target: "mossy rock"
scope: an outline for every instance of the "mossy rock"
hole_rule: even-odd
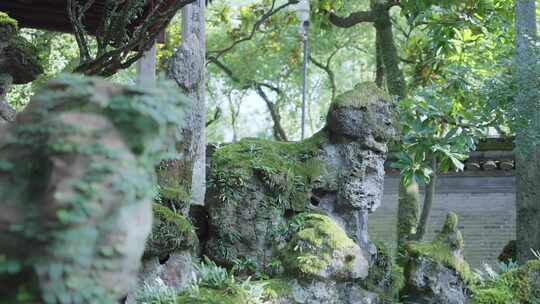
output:
[[[306,214],[301,229],[294,233],[281,255],[286,270],[292,273],[311,278],[319,278],[326,279],[331,278],[342,280],[364,278],[368,276],[368,263],[361,250],[355,242],[347,236],[344,230],[329,217],[321,214]]]
[[[373,241],[377,249],[377,256],[370,268],[368,277],[360,283],[364,289],[378,293],[381,298],[390,301],[396,300],[399,295],[399,291],[403,288],[405,283],[404,274],[404,270],[401,266],[396,265],[389,248],[383,242]]]
[[[0,177],[0,201],[4,202],[1,209],[13,215],[0,230],[0,274],[3,284],[0,288],[0,303],[114,303],[126,294],[135,282],[146,238],[152,229],[151,206],[155,184],[155,161],[160,158],[165,136],[177,121],[181,121],[182,111],[175,106],[182,98],[171,90],[161,94],[155,94],[119,85],[97,78],[64,75],[60,79],[50,82],[34,96],[26,108],[17,116],[16,120],[5,127],[0,149],[0,162],[3,168]],[[15,301],[23,296],[27,299]]]
[[[436,237],[433,242],[409,242],[406,246],[406,253],[409,259],[425,258],[442,264],[455,270],[458,275],[468,284],[474,283],[475,279],[469,265],[463,258],[464,241],[461,233],[458,229],[458,218],[457,214],[450,212],[447,217],[442,230]]]
[[[406,250],[410,259],[415,259],[424,258],[444,265],[451,268],[467,283],[474,283],[475,279],[468,263],[465,261],[455,257],[452,253],[452,251],[448,245],[440,242],[425,243],[419,242],[411,242],[406,246]]]
[[[371,82],[366,82],[356,85],[354,89],[337,96],[335,100],[331,103],[327,118],[327,126],[336,134],[359,139],[364,141],[371,146],[385,145],[396,136],[396,129],[399,124],[395,105],[390,96]]]
[[[10,17],[9,16],[9,15],[5,13],[0,11],[0,26],[10,26],[17,30],[18,26],[18,22],[14,19]]]
[[[371,82],[363,82],[356,85],[353,90],[348,91],[340,95],[338,95],[332,103],[331,106],[336,108],[343,107],[350,107],[359,108],[367,106],[374,104],[380,103],[381,99],[388,101],[391,100],[390,95],[383,90],[378,87],[375,83]]]
[[[154,202],[153,207],[154,221],[151,235],[148,237],[144,257],[163,257],[176,251],[193,249],[197,246],[198,240],[195,229],[191,223],[187,218],[163,205]]]
[[[228,266],[233,266],[235,261],[248,258],[256,263],[257,270],[262,271],[266,268],[265,262],[275,259],[275,248],[283,239],[282,230],[287,228],[286,213],[296,213],[308,210],[314,184],[326,170],[324,163],[317,158],[320,148],[327,140],[327,133],[323,130],[319,134],[300,142],[280,142],[252,139],[244,139],[237,143],[226,145],[216,150],[211,159],[211,171],[209,178],[206,204],[210,221],[210,229],[215,232],[206,244],[206,254],[218,263]]]
[[[475,285],[475,278],[463,256],[463,239],[457,227],[459,219],[455,213],[449,213],[441,233],[431,242],[410,242],[405,245],[406,262],[405,273],[405,285],[400,296],[408,301],[423,303],[438,303],[445,304],[464,303],[469,295],[471,286]]]
[[[269,188],[268,195],[273,196],[276,206],[302,211],[306,209],[304,205],[309,201],[312,181],[323,173],[325,165],[316,159],[320,146],[327,141],[326,131],[322,131],[308,139],[298,142],[279,142],[255,139],[244,139],[237,143],[226,145],[216,151],[212,157],[212,170],[210,186],[218,191],[220,200],[224,203],[236,204],[241,202],[241,196],[235,194],[242,191],[244,187],[250,180],[259,179]]]
[[[270,300],[273,300],[287,297],[291,295],[292,291],[291,284],[291,280],[288,278],[274,278],[271,279],[260,281],[264,286],[265,292],[265,297]]]

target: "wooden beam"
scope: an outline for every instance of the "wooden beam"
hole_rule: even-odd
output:
[[[67,13],[67,0],[12,0],[10,1],[0,1],[0,11],[6,12],[9,16],[15,19],[19,22],[20,27],[41,29],[64,32],[72,32],[72,26]],[[94,35],[100,22],[104,6],[104,0],[98,0],[90,9],[85,16],[84,23],[88,32]]]

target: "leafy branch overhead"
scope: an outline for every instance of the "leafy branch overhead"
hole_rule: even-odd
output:
[[[299,0],[290,0],[280,6],[276,7],[276,0],[272,0],[272,2],[268,11],[264,12],[261,16],[253,25],[248,36],[239,39],[230,44],[229,46],[219,50],[209,51],[207,55],[209,62],[214,62],[218,60],[221,56],[235,48],[239,44],[251,40],[264,22],[277,13],[285,9],[290,6],[299,2]]]
[[[178,10],[196,0],[158,0],[149,2],[133,0],[122,1],[110,0],[104,0],[104,7],[95,36],[95,42],[91,38],[84,22],[85,16],[93,5],[97,4],[96,0],[83,1],[79,0],[67,0],[67,9],[74,33],[80,52],[80,62],[74,71],[80,73],[91,75],[111,76],[119,70],[127,68],[143,56],[144,52],[152,47],[156,38],[167,26]],[[92,51],[95,45],[96,50]]]

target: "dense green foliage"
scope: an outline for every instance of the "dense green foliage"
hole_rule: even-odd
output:
[[[538,279],[540,276],[540,259],[530,261],[521,267],[512,269],[506,272],[500,273],[493,273],[487,278],[483,278],[478,285],[473,290],[473,304],[534,304],[540,302],[540,288]]]

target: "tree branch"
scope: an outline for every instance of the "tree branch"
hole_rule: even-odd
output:
[[[374,22],[375,19],[371,11],[362,11],[358,12],[355,12],[346,17],[341,17],[332,12],[329,13],[329,21],[334,25],[341,28],[349,28],[354,26],[360,23],[369,22]]]
[[[271,116],[274,123],[273,132],[274,130],[274,137],[279,141],[287,141],[287,136],[281,124],[281,118],[275,104],[270,101],[270,100],[264,91],[261,85],[256,85],[255,87],[256,91],[260,97],[264,100],[269,110]]]
[[[222,112],[221,108],[218,106],[215,111],[213,116],[212,119],[211,119],[207,121],[205,126],[208,127],[217,121],[221,118]]]
[[[255,89],[256,93],[263,99],[266,104],[269,111],[274,124],[273,130],[274,136],[276,140],[283,141],[287,141],[287,135],[281,124],[281,118],[278,110],[275,104],[271,102],[267,94],[264,92],[263,87],[267,88],[273,91],[278,95],[282,95],[282,91],[277,87],[270,84],[263,83],[252,80],[247,82],[241,89],[248,89],[250,88]],[[213,63],[217,65],[233,82],[241,83],[241,80],[235,76],[232,70],[217,59],[214,59]]]
[[[331,93],[332,99],[330,100],[334,100],[336,94],[337,88],[336,82],[335,79],[335,75],[333,71],[331,69],[329,65],[331,60],[333,56],[331,55],[328,59],[326,65],[318,61],[312,56],[310,54],[309,59],[315,66],[316,66],[326,72],[327,75],[329,79],[331,88]]]
[[[212,51],[208,51],[207,54],[216,54],[212,56],[207,56],[208,61],[209,63],[219,59],[222,55],[236,47],[240,43],[248,41],[252,39],[259,28],[265,21],[280,11],[293,4],[296,4],[300,1],[296,0],[290,0],[284,4],[276,8],[275,9],[276,0],[272,0],[272,4],[270,10],[263,14],[260,19],[256,21],[251,30],[249,36],[243,38],[238,40],[234,41],[230,46],[220,50]]]

